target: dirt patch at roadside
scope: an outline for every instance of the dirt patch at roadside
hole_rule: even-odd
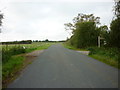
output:
[[[41,53],[45,50],[37,50],[30,53],[24,54],[22,56],[26,57],[25,58],[23,65],[23,67],[24,69],[27,65],[32,63],[35,59],[37,57],[41,54],[39,53]]]
[[[40,56],[38,55],[44,51],[45,50],[37,50],[35,51],[34,51],[30,53],[25,54],[25,56]]]
[[[23,69],[27,67],[27,65],[31,64],[35,59],[37,57],[45,50],[37,50],[30,53],[22,54],[20,54],[20,56],[24,56],[25,58],[25,59],[22,66],[21,66],[19,70],[15,70],[17,69],[13,70],[16,71],[11,74],[13,75],[7,78],[5,79],[7,80],[2,81],[2,88],[6,88],[8,84],[9,84],[13,81],[20,75],[23,70]]]
[[[77,52],[87,55],[89,55],[90,51],[77,51]]]

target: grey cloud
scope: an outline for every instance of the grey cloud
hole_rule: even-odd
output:
[[[34,2],[10,2],[8,6],[5,13],[4,27],[6,29],[4,34],[6,34],[10,37],[11,36],[13,37],[9,38],[3,39],[4,41],[7,40],[13,40],[15,38],[20,40],[21,39],[43,39],[47,38],[53,40],[60,40],[65,39],[70,36],[69,35],[65,30],[64,27],[64,23],[71,22],[74,17],[79,13],[91,14],[92,13],[96,15],[94,16],[100,16],[101,18],[101,23],[109,25],[110,21],[113,16],[112,8],[114,4],[113,2],[91,2],[87,3],[79,2],[80,3],[72,2],[73,3],[67,2],[45,2],[36,2],[32,1]],[[3,35],[3,38],[4,38],[5,35]],[[17,34],[18,37],[16,37]],[[10,30],[12,31],[9,31]]]

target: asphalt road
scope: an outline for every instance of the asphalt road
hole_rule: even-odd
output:
[[[118,69],[114,68],[96,60],[89,57],[78,52],[71,50],[65,48],[59,44],[55,44],[57,45],[53,45],[47,49],[41,54],[36,59],[33,63],[28,66],[16,80],[14,80],[14,82],[9,85],[8,84],[8,88],[117,88],[118,86]]]

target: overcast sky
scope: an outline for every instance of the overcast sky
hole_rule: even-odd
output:
[[[72,22],[72,20],[78,13],[91,14],[95,14],[93,15],[98,16],[102,19],[100,19],[101,25],[109,25],[112,19],[113,15],[113,14],[112,10],[114,5],[114,1],[112,0],[69,0],[4,0],[0,2],[0,9],[4,15],[2,30],[2,32],[0,36],[1,40],[0,41],[6,41],[25,40],[43,40],[47,39],[52,40],[66,40],[67,37],[70,37],[69,33],[65,31],[64,27],[65,29],[64,23]]]

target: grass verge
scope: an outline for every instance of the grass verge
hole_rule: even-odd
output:
[[[26,53],[27,53],[37,50],[41,50],[46,49],[50,46],[56,43],[47,43],[41,42],[43,43],[39,42],[41,43],[37,42],[39,43],[34,43],[29,47],[26,46]]]
[[[23,52],[19,52],[19,48],[16,46],[10,46],[10,48],[15,48],[14,49],[14,51],[18,52],[14,54],[15,53],[11,52],[11,49],[10,50],[8,46],[7,49],[7,54],[3,53],[5,55],[9,55],[8,57],[10,58],[5,58],[6,62],[2,62],[2,80],[3,88],[6,88],[7,85],[16,78],[19,72],[23,69],[29,64],[31,64],[33,60],[31,60],[35,58],[35,57],[31,55],[32,56],[27,57],[29,56],[26,56],[26,54],[31,52],[32,53],[34,51],[42,50],[46,49],[53,44],[55,43],[33,43],[33,44],[24,46],[26,47],[24,52],[22,53]]]
[[[117,48],[113,48],[107,47],[108,48],[102,47],[101,48],[95,47],[90,47],[82,49],[79,49],[72,46],[64,43],[63,46],[66,48],[74,50],[85,51],[90,51],[89,55],[87,55],[95,59],[100,61],[109,65],[117,68],[120,69],[120,64],[119,61],[120,63],[120,59],[119,50]]]
[[[74,47],[71,45],[69,45],[65,43],[61,44],[66,48],[79,51],[89,51],[85,48],[82,48],[82,49]]]
[[[105,56],[103,57],[102,55],[98,55],[96,54],[94,55],[89,55],[89,56],[102,62],[114,67],[118,68],[118,62],[115,60],[111,58],[106,56],[105,58]]]
[[[90,52],[89,56],[95,59],[100,61],[109,65],[117,68],[120,69],[119,58],[120,60],[119,50],[116,48],[112,48],[108,47],[104,48],[106,47],[97,48],[99,47],[91,47],[87,49],[91,51]]]
[[[25,59],[25,57],[17,55],[16,55],[14,56],[13,56],[9,59],[7,63],[3,64],[2,65],[2,84],[5,85],[6,83],[7,82],[8,82],[10,78],[13,78],[14,74],[18,73],[16,72],[19,71],[23,64],[23,62]]]

